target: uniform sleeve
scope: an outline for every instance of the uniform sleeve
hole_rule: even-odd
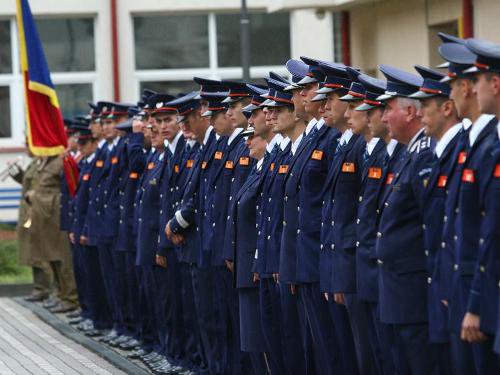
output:
[[[129,165],[129,171],[141,172],[144,170],[146,162],[147,156],[144,152],[143,148],[144,144],[144,133],[132,133],[130,137],[129,146],[127,149]]]

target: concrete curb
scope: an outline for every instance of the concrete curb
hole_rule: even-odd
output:
[[[122,371],[126,372],[127,374],[140,375],[146,375],[150,374],[149,372],[136,365],[127,359],[112,350],[88,337],[85,336],[57,317],[42,307],[34,303],[28,302],[21,298],[14,298],[14,301],[26,308],[30,310],[43,321],[51,326],[63,335],[74,341],[103,358]]]

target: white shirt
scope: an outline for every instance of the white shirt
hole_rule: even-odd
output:
[[[283,138],[280,134],[276,134],[266,146],[266,151],[270,153],[271,153],[274,148],[274,147],[276,144],[280,144],[283,140]]]
[[[120,140],[120,136],[118,136],[110,143],[109,143],[107,147],[108,147],[108,151],[112,151],[116,145],[117,145],[119,140]]]
[[[424,128],[422,128],[415,134],[408,144],[407,147],[408,150],[412,150],[411,149],[422,132],[424,132]]]
[[[497,125],[497,129],[498,137],[500,140],[500,119]]]
[[[464,130],[468,130],[472,125],[472,123],[469,118],[464,118],[462,121],[462,123]]]
[[[104,145],[106,142],[106,140],[105,139],[101,139],[98,143],[98,148],[101,149]]]
[[[342,145],[344,145],[348,143],[353,135],[352,131],[351,129],[347,129],[347,130],[343,132],[339,140],[339,144]]]
[[[369,155],[371,155],[378,142],[381,139],[379,138],[375,137],[371,139],[370,140],[366,145],[366,149]]]
[[[236,128],[229,137],[228,140],[228,144],[229,146],[236,137],[239,134],[245,129],[241,128]]]
[[[285,149],[289,143],[290,142],[290,138],[286,137],[284,137],[282,141],[280,143],[280,148],[282,151],[285,150]]]
[[[316,127],[319,131],[322,128],[325,123],[325,121],[321,116],[320,120],[318,120],[316,124]]]
[[[258,160],[256,168],[260,171],[262,168],[263,163],[264,159],[265,158],[262,158]]]
[[[196,140],[195,140],[190,139],[186,141],[187,143],[190,147],[190,148],[194,147],[195,143],[196,145]]]
[[[469,132],[469,136],[470,146],[473,146],[477,138],[481,132],[486,126],[494,117],[493,115],[483,114],[473,123],[473,124]]]
[[[93,160],[95,157],[95,152],[94,152],[86,158],[86,162],[90,164]]]
[[[305,130],[305,134],[308,135],[310,132],[316,125],[318,121],[314,118],[312,119],[311,119],[307,125]]]
[[[387,145],[386,147],[388,155],[392,157],[393,154],[396,147],[398,143],[395,139],[391,139]]]
[[[450,127],[436,144],[435,149],[435,154],[439,159],[442,155],[444,151],[450,142],[455,136],[462,128],[462,123],[458,123]]]
[[[209,126],[206,131],[203,142],[203,145],[207,145],[205,144],[207,143],[211,133],[213,129],[213,126]]]
[[[175,152],[177,144],[179,140],[182,135],[182,132],[179,131],[173,140],[172,143],[168,142],[167,141],[167,145],[169,149],[172,154],[172,156]]]
[[[165,152],[163,152],[159,155],[158,159],[160,162],[163,161],[165,154]]]
[[[303,137],[303,134],[302,134],[292,143],[291,150],[292,155],[294,155],[298,148]]]

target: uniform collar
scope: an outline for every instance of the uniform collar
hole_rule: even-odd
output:
[[[206,145],[213,129],[213,126],[209,126],[206,131],[203,142],[203,145]]]
[[[228,141],[228,145],[232,145],[231,144],[236,137],[245,129],[241,128],[236,128],[228,138],[227,143]]]
[[[98,148],[101,149],[104,145],[106,142],[106,140],[105,139],[101,139],[98,143]]]
[[[94,152],[86,158],[86,162],[90,164],[93,160],[95,158],[95,154],[97,153]]]
[[[161,153],[158,157],[158,159],[160,162],[163,161],[165,155],[165,151]]]
[[[257,170],[261,170],[262,169],[263,161],[264,163],[264,158],[260,158],[262,159],[259,159],[256,166]]]
[[[314,118],[312,119],[311,119],[307,125],[305,130],[305,134],[308,135],[310,132],[316,125],[318,121]]]
[[[387,145],[386,147],[388,155],[392,157],[393,154],[396,147],[398,143],[395,139],[391,139]]]
[[[301,141],[302,141],[303,135],[304,134],[300,134],[298,138],[292,143],[291,150],[292,155],[296,155],[295,154],[299,146]]]
[[[410,141],[407,146],[407,150],[410,151],[420,136],[424,131],[424,128],[421,128],[413,137]]]
[[[276,134],[266,146],[266,151],[270,153],[271,153],[274,148],[274,147],[276,144],[280,144],[282,142],[283,138],[280,134]]]
[[[322,128],[325,123],[324,119],[321,116],[320,120],[318,120],[316,124],[316,127],[319,131]]]
[[[497,124],[497,129],[498,137],[500,140],[500,119]]]
[[[348,129],[344,131],[341,136],[339,142],[342,145],[344,145],[348,143],[353,135],[352,130],[350,129]]]
[[[468,130],[471,127],[472,123],[469,118],[464,118],[462,121],[462,125],[464,130]]]
[[[487,125],[494,117],[493,115],[483,114],[473,123],[469,133],[469,140],[471,148],[474,144],[477,138],[482,131]]]
[[[280,148],[283,152],[284,151],[290,142],[290,138],[286,137],[284,137],[280,143]]]
[[[186,141],[186,142],[191,148],[194,147],[195,143],[196,145],[196,140],[189,139],[189,140]]]
[[[173,143],[167,142],[167,146],[172,154],[172,155],[174,154],[179,140],[182,135],[182,132],[179,131],[172,142]]]
[[[380,139],[375,137],[371,139],[370,140],[366,145],[366,149],[369,155],[371,155],[376,146]]]
[[[442,158],[441,157],[444,151],[448,145],[455,136],[462,128],[462,123],[457,123],[448,129],[444,134],[439,141],[437,141],[435,148],[435,153],[438,158]]]

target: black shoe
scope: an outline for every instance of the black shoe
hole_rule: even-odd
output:
[[[154,353],[156,354],[152,357],[148,359],[145,359],[144,362],[147,366],[150,366],[164,359],[164,358],[161,354],[157,353]]]
[[[68,321],[69,324],[72,325],[77,325],[85,320],[84,319],[84,318],[80,316],[73,318]]]
[[[66,316],[68,319],[74,319],[80,317],[81,317],[81,315],[82,311],[80,310],[76,310],[76,311],[68,313]]]
[[[108,342],[109,345],[113,347],[118,347],[119,345],[128,341],[131,339],[130,337],[125,335],[120,335],[122,336],[119,336],[115,339]]]
[[[162,358],[161,360],[152,364],[151,367],[152,370],[158,369],[166,366],[170,364],[166,358]]]
[[[153,351],[141,357],[144,361],[147,361],[159,355],[157,352]]]
[[[118,337],[118,332],[117,334],[116,330],[112,329],[108,334],[100,339],[101,342],[106,343],[115,339]]]
[[[54,307],[58,305],[60,302],[58,299],[49,297],[44,301],[43,306],[44,308],[49,309]]]
[[[24,300],[28,302],[39,302],[43,301],[48,298],[48,295],[44,293],[34,293],[30,295],[25,297],[24,296]]]
[[[92,320],[88,319],[86,319],[76,325],[76,327],[78,330],[83,331],[94,328]]]
[[[74,311],[78,308],[76,306],[64,303],[61,303],[52,308],[49,308],[49,311],[55,314],[65,313]]]
[[[127,355],[128,358],[133,359],[138,359],[147,354],[147,353],[144,349],[140,348],[136,350],[135,350]]]
[[[131,338],[131,339],[119,345],[119,348],[123,350],[132,350],[139,346],[140,344],[141,343],[137,340],[133,338]]]
[[[94,329],[89,329],[91,330],[84,331],[84,334],[89,337],[96,337],[104,335],[102,334],[104,333],[100,330]]]

